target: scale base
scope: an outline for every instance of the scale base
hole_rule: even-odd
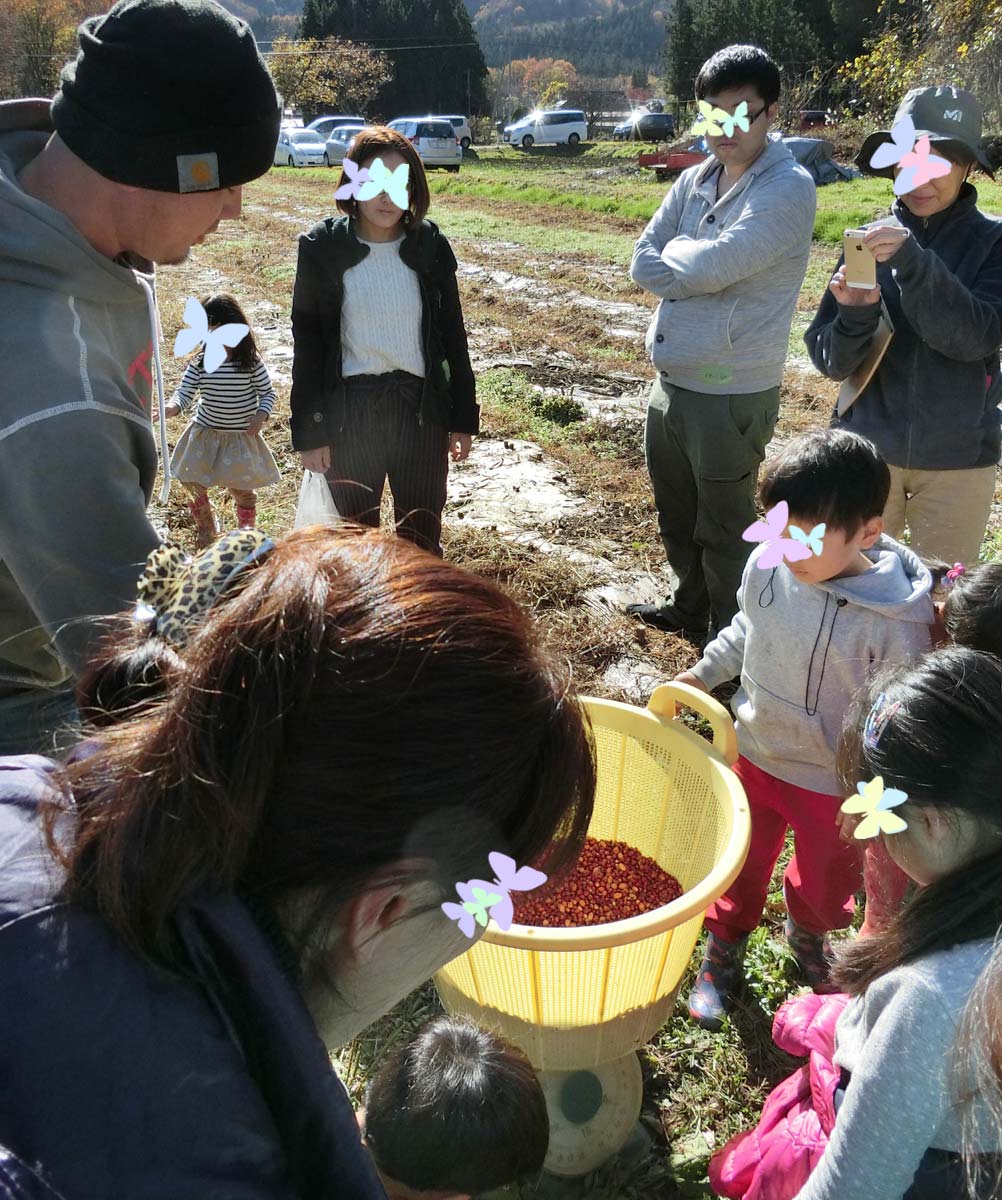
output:
[[[544,1170],[555,1176],[577,1178],[586,1175],[622,1149],[634,1131],[641,1110],[643,1095],[643,1078],[639,1060],[635,1052],[625,1057],[590,1068],[573,1071],[542,1071],[539,1077],[546,1099],[550,1125],[550,1140]]]

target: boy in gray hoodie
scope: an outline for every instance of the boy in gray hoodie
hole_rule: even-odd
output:
[[[678,580],[671,603],[629,605],[627,610],[655,628],[687,634],[700,641],[729,623],[735,612],[735,594],[748,551],[740,534],[753,518],[757,473],[774,428],[793,312],[808,262],[816,207],[816,184],[781,142],[767,137],[778,110],[780,75],[776,64],[759,47],[735,45],[719,51],[702,66],[696,80],[696,96],[717,111],[717,122],[706,135],[711,157],[681,175],[635,245],[631,269],[633,280],[660,299],[645,342],[658,376],[651,393],[645,435],[645,449],[666,557]]]
[[[771,877],[791,826],[796,849],[784,876],[788,940],[809,983],[824,991],[828,974],[827,931],[849,926],[862,876],[858,850],[840,837],[838,815],[843,800],[836,775],[836,749],[844,715],[852,698],[875,670],[918,657],[931,646],[932,575],[910,550],[882,534],[882,514],[890,486],[889,470],[871,442],[847,431],[827,430],[798,438],[767,466],[759,496],[767,514],[789,512],[782,561],[766,567],[778,555],[773,532],[750,556],[742,577],[737,616],[705,649],[698,664],[675,678],[707,692],[740,673],[741,685],[732,702],[740,754],[735,770],[746,790],[753,819],[749,856],[736,882],[707,912],[708,945],[699,977],[690,998],[690,1014],[705,1028],[718,1028],[740,976],[747,937],[761,919]],[[756,526],[755,541],[767,532]]]

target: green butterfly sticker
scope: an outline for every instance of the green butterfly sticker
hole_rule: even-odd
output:
[[[493,905],[501,901],[502,896],[486,891],[479,887],[473,886],[472,891],[473,899],[469,901],[464,901],[461,907],[473,916],[479,925],[486,927],[488,920],[488,909]]]

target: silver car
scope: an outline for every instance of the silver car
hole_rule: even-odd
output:
[[[340,125],[333,128],[327,138],[325,146],[324,161],[326,166],[331,167],[342,162],[355,137],[365,126],[364,122],[352,122],[354,123]]]
[[[287,165],[291,167],[320,166],[324,164],[325,143],[318,133],[309,129],[287,128],[281,130],[276,148],[274,160],[275,165]]]
[[[463,153],[456,131],[448,120],[441,118],[406,117],[388,121],[389,127],[403,134],[414,146],[426,167],[440,167],[453,172],[459,171]]]

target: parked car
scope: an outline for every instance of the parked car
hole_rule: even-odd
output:
[[[460,115],[448,115],[443,118],[450,122],[455,130],[455,134],[458,139],[463,150],[467,149],[471,145],[472,139],[471,130],[468,117]]]
[[[292,128],[281,130],[276,148],[274,159],[275,165],[287,165],[291,167],[320,166],[324,165],[325,144],[323,139],[315,130]]]
[[[345,155],[359,132],[366,127],[361,121],[334,126],[325,142],[324,164],[329,167],[342,163]]]
[[[675,136],[676,130],[675,120],[673,114],[659,113],[642,110],[632,114],[627,120],[617,125],[613,131],[613,140],[639,140],[655,142],[665,141]]]
[[[308,124],[307,128],[314,130],[320,134],[321,138],[326,139],[333,128],[339,125],[349,123],[357,123],[363,126],[367,123],[364,118],[354,114],[333,114],[316,118]]]
[[[799,114],[799,130],[805,130],[827,124],[827,112],[824,110],[801,110]]]
[[[584,114],[581,110],[561,109],[531,113],[519,121],[504,128],[504,141],[527,149],[535,144],[563,144],[576,145],[587,138],[588,128]]]
[[[453,172],[459,172],[463,151],[452,124],[445,118],[406,117],[391,120],[387,126],[400,132],[411,141],[426,167],[440,167]]]

